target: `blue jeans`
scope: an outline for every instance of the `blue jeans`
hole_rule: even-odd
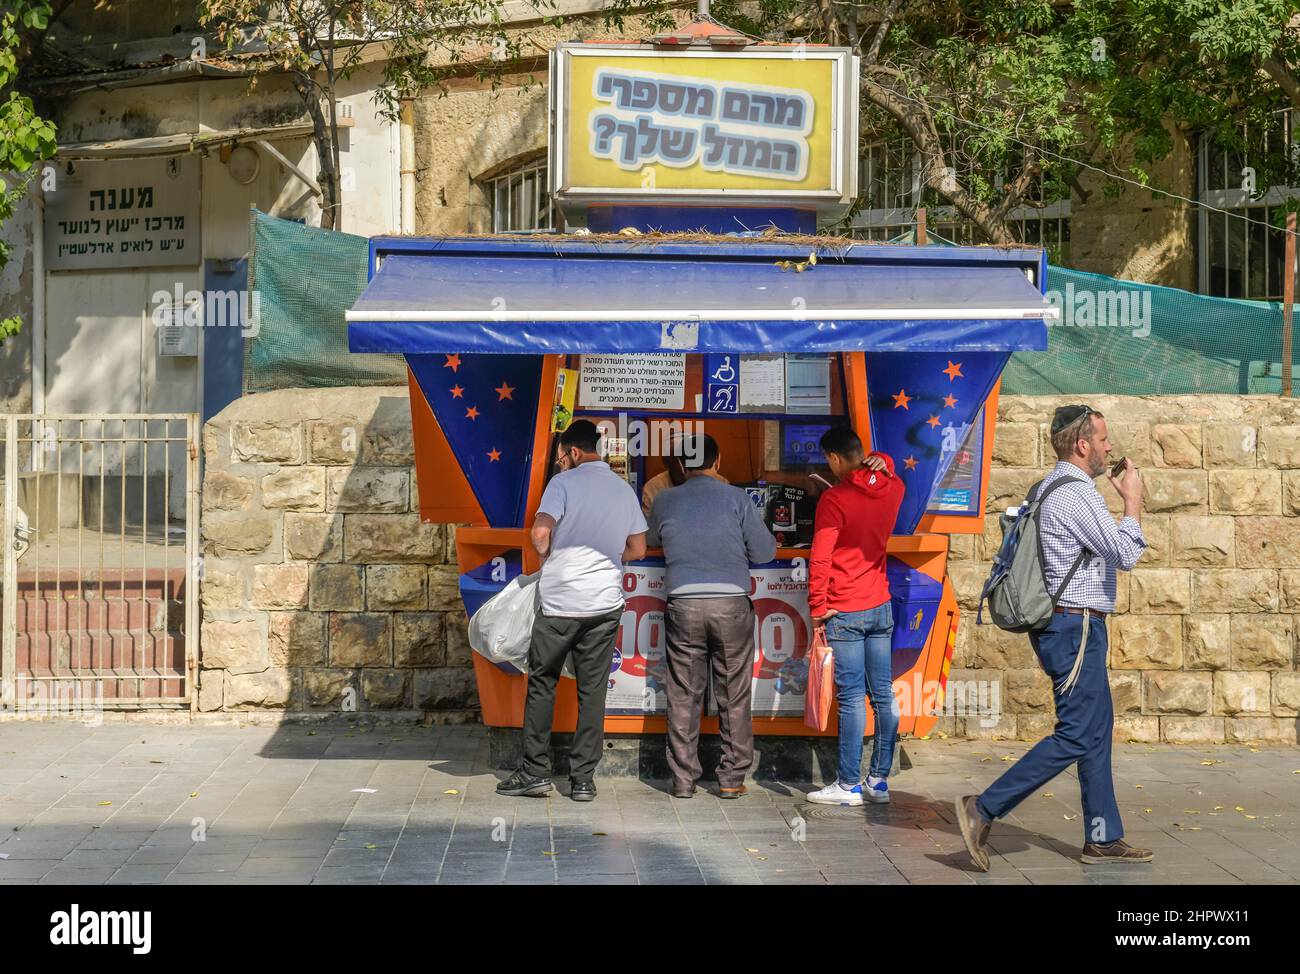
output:
[[[861,783],[861,752],[866,723],[865,699],[869,694],[875,716],[875,729],[870,775],[886,778],[891,770],[899,723],[899,716],[892,689],[892,658],[891,647],[893,624],[891,603],[887,601],[872,609],[837,614],[826,622],[826,636],[833,650],[833,662],[839,714],[839,781],[845,788],[852,788]]]
[[[1123,828],[1113,785],[1111,762],[1113,725],[1113,707],[1106,666],[1108,641],[1105,619],[1090,619],[1089,636],[1078,681],[1068,693],[1057,690],[1073,666],[1082,636],[1082,615],[1057,613],[1046,628],[1029,636],[1042,667],[1053,683],[1057,722],[1053,734],[1039,742],[978,797],[977,808],[989,820],[1002,817],[1070,766],[1077,764],[1083,811],[1084,843],[1108,843],[1123,837]]]

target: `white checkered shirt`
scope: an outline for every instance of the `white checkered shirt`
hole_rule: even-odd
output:
[[[1095,555],[1081,563],[1059,601],[1062,606],[1084,607],[1107,613],[1115,610],[1117,570],[1130,570],[1137,562],[1147,545],[1138,520],[1128,515],[1116,522],[1092,479],[1077,466],[1066,461],[1059,461],[1043,480],[1043,488],[1058,478],[1069,477],[1078,483],[1059,487],[1044,501],[1039,520],[1046,580],[1049,593],[1055,593],[1084,546]]]

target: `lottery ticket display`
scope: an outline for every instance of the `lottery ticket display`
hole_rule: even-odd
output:
[[[753,666],[753,711],[755,715],[797,715],[803,712],[807,672],[807,653],[812,629],[807,606],[806,564],[801,560],[751,570],[751,596],[755,609],[755,648]],[[627,566],[624,575],[625,604],[609,679],[606,709],[609,714],[666,714],[666,653],[664,568],[662,563]]]

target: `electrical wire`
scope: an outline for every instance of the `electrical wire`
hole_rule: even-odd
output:
[[[1219,207],[1110,172],[1100,167],[1027,142],[951,112],[950,116],[953,120],[998,136],[1023,147],[1100,174],[1104,177],[1183,202],[1199,209],[1217,213],[1286,234],[1300,236],[1300,232],[1291,231],[1262,220],[1257,220],[1239,212]],[[928,110],[930,106],[918,99],[903,93],[888,89],[892,96],[902,98]]]

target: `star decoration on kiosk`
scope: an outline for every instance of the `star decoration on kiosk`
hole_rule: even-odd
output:
[[[905,460],[905,469],[910,470],[915,469],[917,462],[916,458],[913,456],[908,456]]]
[[[494,448],[494,449],[488,452],[487,455],[490,462],[495,462],[499,461],[501,456],[500,451]]]
[[[898,408],[901,407],[908,411],[909,407],[908,404],[912,397],[907,396],[904,389],[900,389],[900,392],[892,397],[895,402],[894,408]]]
[[[451,368],[453,372],[456,372],[459,368],[461,364],[459,354],[446,354],[446,360],[443,367],[446,368]]]
[[[929,419],[925,421],[932,429],[940,425],[940,421],[938,415],[931,415]]]
[[[954,408],[958,400],[950,394],[944,397],[944,408]]]
[[[450,391],[453,398],[462,398],[464,391],[463,387],[457,385],[452,387]]]
[[[947,367],[942,371],[948,375],[950,382],[957,377],[964,377],[961,371],[961,363],[954,363],[949,359]]]
[[[501,401],[512,398],[512,393],[516,389],[504,381],[503,381],[501,386],[495,388],[494,391],[498,393],[499,401]]]
[[[477,420],[479,413],[478,407],[469,407],[466,412],[466,418],[473,420]]]

